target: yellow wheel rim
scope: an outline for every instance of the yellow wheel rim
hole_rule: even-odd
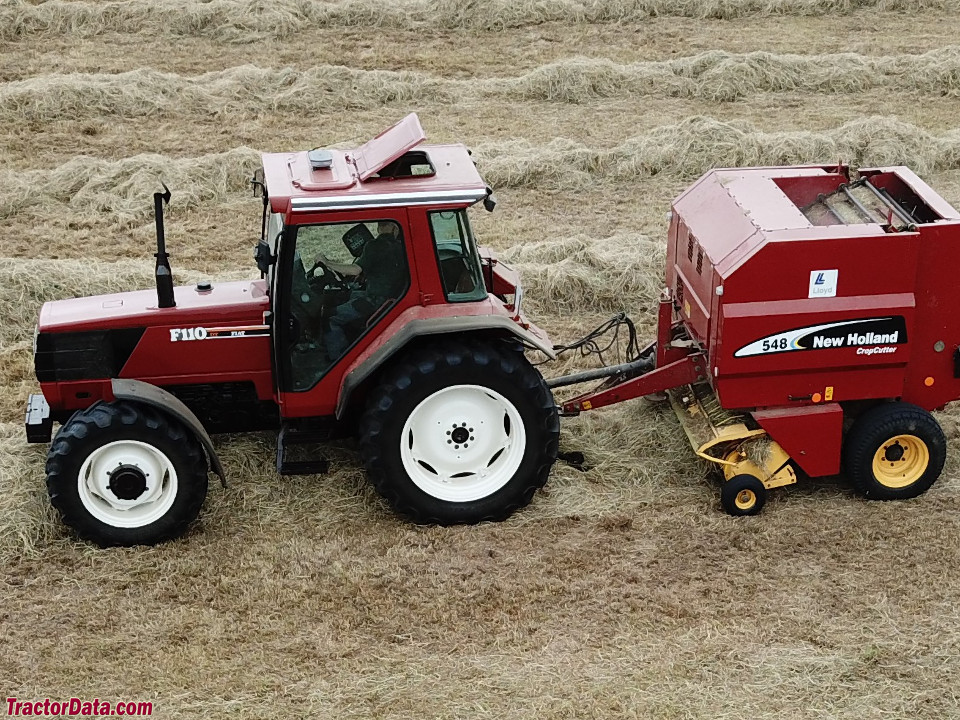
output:
[[[756,493],[752,490],[748,489],[742,489],[737,495],[734,501],[736,506],[740,510],[747,510],[751,509],[756,505],[757,499]]]
[[[890,488],[904,488],[918,481],[923,475],[929,465],[930,455],[926,444],[918,437],[911,435],[898,435],[884,442],[875,453],[873,460],[873,475],[881,485]]]

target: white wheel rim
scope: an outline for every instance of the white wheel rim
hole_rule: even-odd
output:
[[[167,456],[152,445],[134,440],[121,440],[104,445],[92,452],[83,463],[78,474],[78,491],[82,504],[94,518],[113,527],[126,528],[143,527],[158,520],[170,509],[177,495],[178,481],[174,466]],[[137,485],[142,481],[142,489]]]
[[[406,420],[400,439],[402,463],[409,477],[419,489],[439,500],[451,502],[469,502],[487,497],[504,487],[515,474],[523,459],[526,442],[525,430],[519,412],[509,400],[490,388],[473,385],[455,385],[435,392],[419,403]]]

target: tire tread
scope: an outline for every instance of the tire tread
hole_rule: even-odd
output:
[[[79,537],[96,543],[102,547],[156,544],[179,537],[199,513],[207,492],[207,462],[199,442],[177,422],[151,407],[124,402],[99,402],[75,413],[60,429],[49,448],[46,461],[47,489],[52,504],[58,511],[62,519]],[[168,515],[149,525],[139,528],[114,528],[95,519],[87,512],[75,491],[79,469],[89,453],[112,438],[97,443],[97,435],[108,432],[119,425],[129,434],[141,435],[144,442],[156,441],[157,435],[176,446],[179,454],[170,460],[175,463],[180,479],[180,493],[186,493],[182,511],[174,516]]]
[[[870,499],[884,500],[905,499],[920,495],[932,486],[942,471],[946,457],[946,439],[939,424],[931,414],[918,406],[902,402],[880,404],[864,413],[855,423],[848,434],[844,450],[844,470],[858,493]],[[930,463],[921,478],[905,488],[888,488],[875,479],[872,467],[873,457],[880,444],[887,439],[905,433],[915,434],[926,442],[930,455]]]
[[[447,340],[434,346],[414,352],[402,359],[384,375],[370,396],[367,409],[360,422],[360,447],[369,480],[380,495],[398,512],[418,523],[443,525],[503,520],[530,502],[537,490],[544,486],[557,455],[559,439],[559,420],[552,394],[539,373],[521,352],[489,343],[466,340]],[[546,435],[546,441],[526,484],[515,495],[513,501],[476,517],[465,516],[457,510],[446,514],[429,510],[406,498],[400,485],[392,479],[392,473],[384,453],[389,441],[384,439],[386,419],[403,396],[415,390],[417,386],[439,370],[468,368],[472,365],[479,368],[496,367],[534,401],[535,414],[531,421]]]

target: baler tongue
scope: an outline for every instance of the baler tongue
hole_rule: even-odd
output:
[[[864,179],[854,183],[841,185],[834,193],[818,196],[817,201],[802,209],[803,213],[811,223],[818,226],[835,225],[874,224],[887,225],[898,231],[906,230],[918,222],[884,190],[877,188]]]

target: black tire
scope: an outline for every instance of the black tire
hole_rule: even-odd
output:
[[[867,411],[856,420],[847,435],[844,447],[844,470],[856,490],[866,498],[878,500],[892,500],[916,497],[926,491],[941,474],[946,458],[946,439],[940,426],[930,413],[920,407],[907,403],[898,402],[879,405]]]
[[[765,503],[768,490],[758,478],[748,474],[739,474],[725,482],[721,491],[721,503],[725,511],[732,516],[747,516],[759,514]]]
[[[360,445],[370,482],[395,510],[417,522],[447,525],[502,520],[529,503],[537,490],[544,485],[558,454],[559,418],[553,398],[540,373],[518,352],[505,343],[448,340],[408,354],[384,376],[368,397],[367,408],[360,421]],[[454,487],[468,486],[492,467],[506,482],[488,494],[459,502],[422,489],[406,470],[401,453],[401,441],[408,418],[427,400],[435,402],[440,393],[454,392],[478,399],[477,406],[457,405],[466,419],[485,412],[484,388],[500,396],[486,395],[493,408],[504,407],[503,431],[491,420],[489,433],[478,433],[476,453],[484,449],[485,435],[496,446],[501,435],[511,445],[522,436],[509,424],[508,413],[515,411],[523,430],[522,456],[519,451],[494,450],[485,468],[479,454],[467,461],[456,455],[443,460],[462,468]],[[438,429],[434,438],[431,423],[430,443],[435,453],[446,453],[458,435]],[[423,479],[436,471],[428,464],[420,463],[427,471],[414,470],[422,485],[433,486]],[[410,463],[414,445],[412,426],[407,432]],[[469,418],[461,430],[452,423],[453,433],[473,431]],[[510,461],[501,471],[497,463]],[[519,462],[514,472],[510,463]],[[501,403],[504,399],[514,410]]]
[[[198,439],[180,423],[150,407],[125,402],[99,403],[74,414],[60,429],[48,450],[46,467],[48,492],[52,503],[64,521],[79,536],[103,547],[114,546],[151,545],[179,537],[198,515],[207,493],[207,463]],[[113,508],[89,489],[89,483],[80,489],[80,472],[89,457],[93,463],[120,460],[125,446],[108,446],[113,442],[133,441],[126,447],[155,458],[165,458],[175,472],[176,481],[174,490],[171,473],[166,476],[166,494],[162,489],[156,505],[151,508],[145,503],[135,512],[158,510],[169,503],[169,507],[159,516],[138,526],[124,527],[123,522],[138,523],[137,517],[123,518],[127,510]],[[138,463],[119,465],[126,473],[106,472],[100,476],[109,478],[113,501],[120,501],[123,495],[135,495],[149,490],[137,486],[148,482]],[[100,516],[91,510],[88,504],[97,508]]]

